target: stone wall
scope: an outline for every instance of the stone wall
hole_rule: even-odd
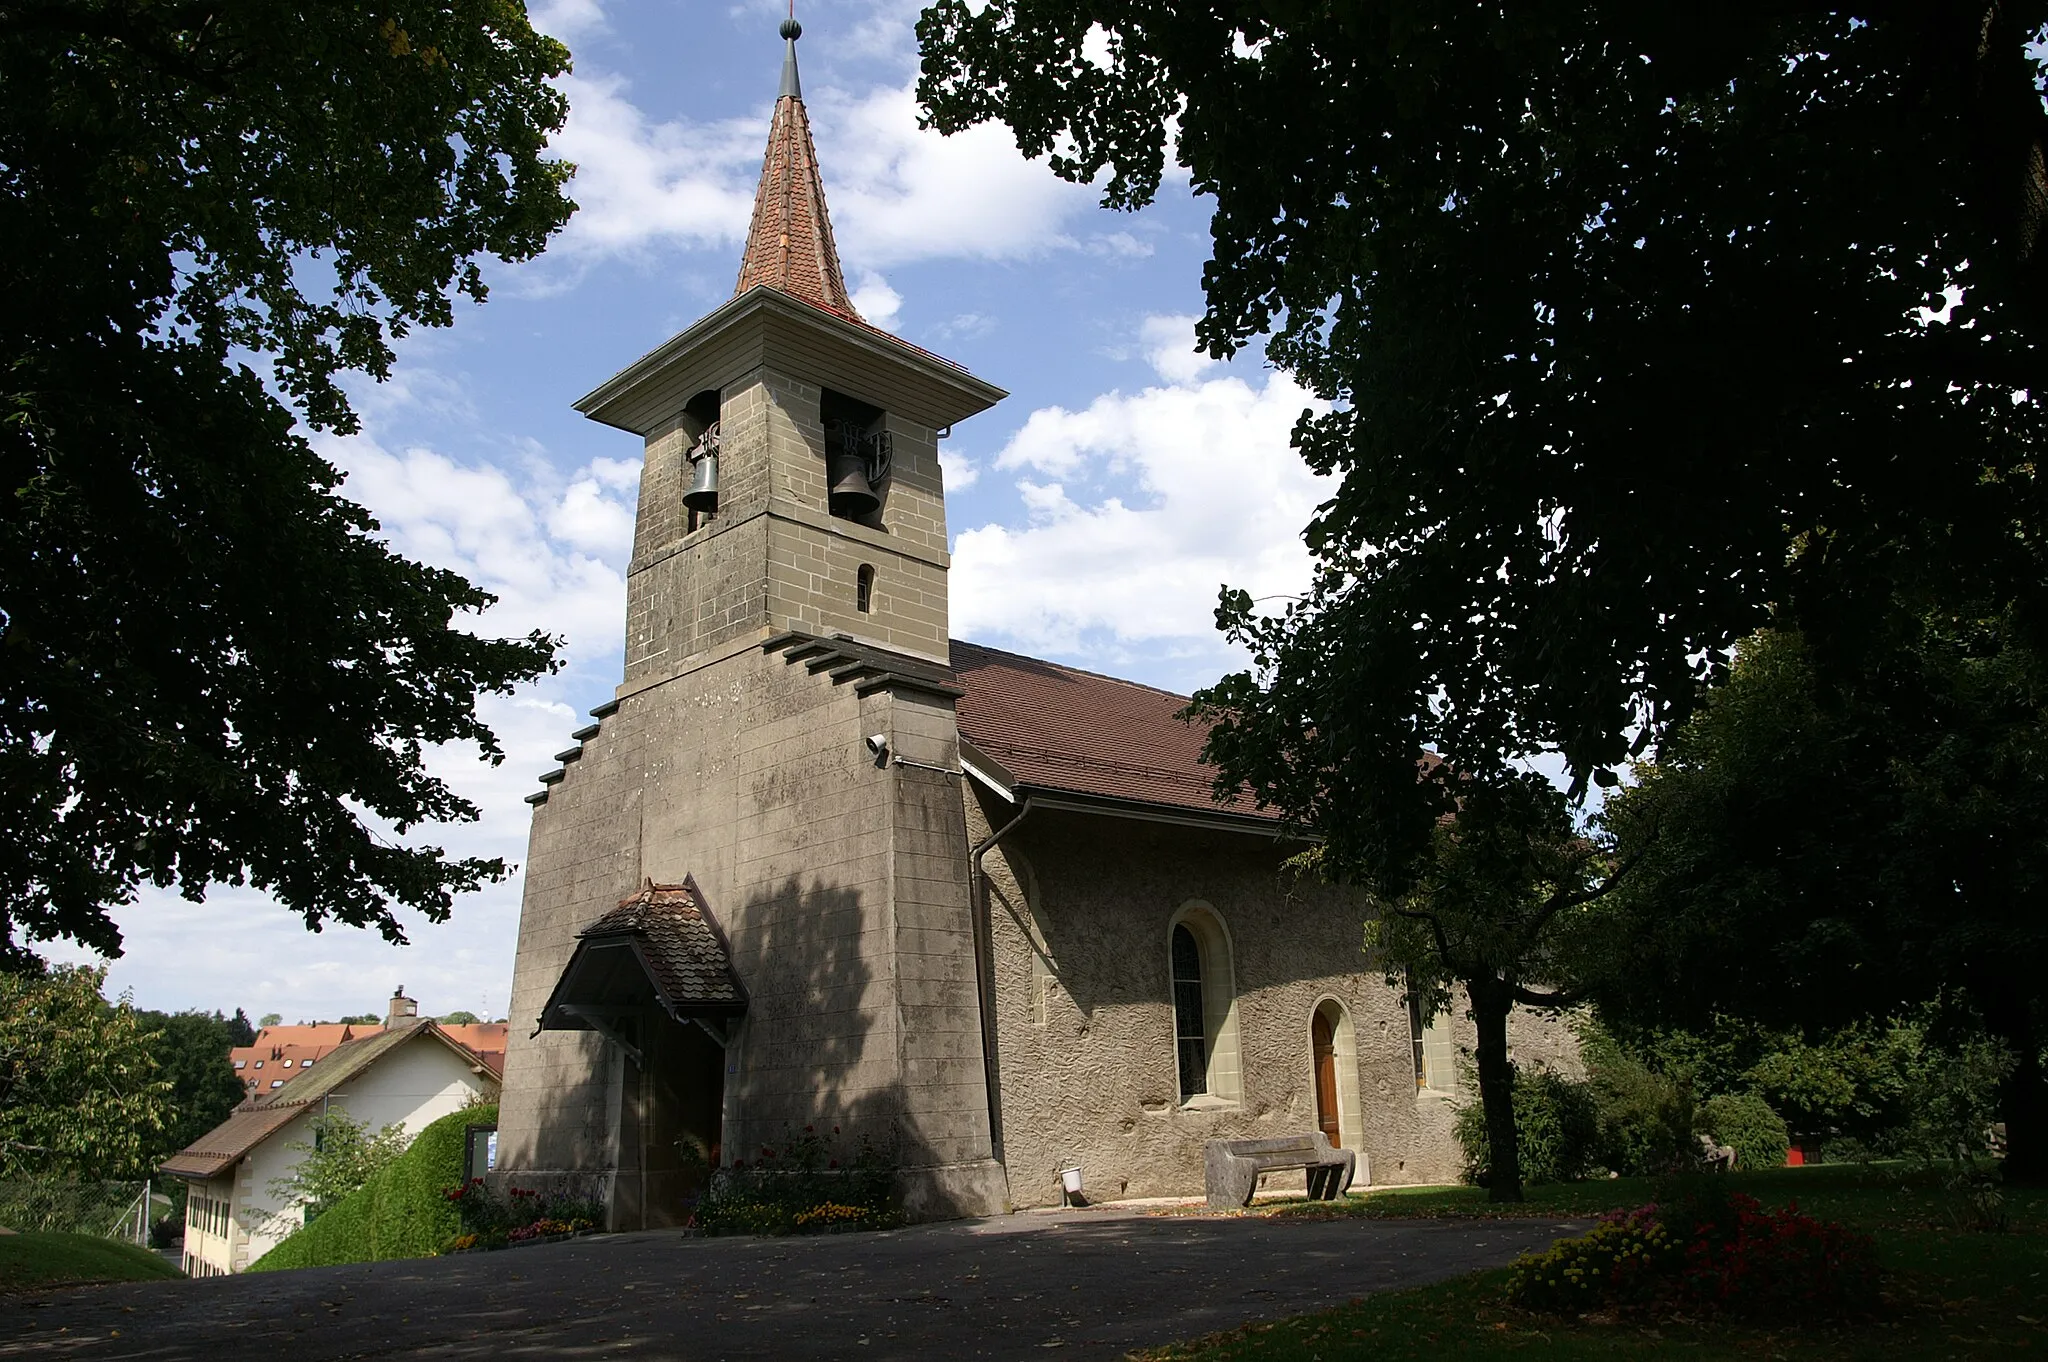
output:
[[[1060,1168],[1078,1163],[1093,1199],[1202,1194],[1202,1145],[1207,1139],[1267,1137],[1315,1129],[1311,1024],[1319,1004],[1335,999],[1349,1028],[1350,1072],[1339,1077],[1343,1141],[1362,1155],[1360,1174],[1379,1184],[1455,1181],[1462,1161],[1451,1132],[1457,1097],[1417,1089],[1404,996],[1363,955],[1364,902],[1351,894],[1299,880],[1281,864],[1291,848],[1261,836],[1036,810],[987,857],[1001,1098],[1001,1151],[1016,1206],[1058,1204]],[[1229,936],[1241,1094],[1234,1100],[1180,1102],[1169,983],[1168,934],[1175,915],[1197,901],[1211,908]],[[1569,1062],[1570,1040],[1554,1020],[1518,1016],[1513,1035],[1520,1061]],[[979,839],[1017,812],[975,786],[967,794],[968,836]],[[1458,1010],[1453,1034],[1469,1053],[1472,1023]],[[1301,1186],[1299,1175],[1269,1180],[1274,1187]]]
[[[944,766],[954,751],[950,700],[920,692],[877,689],[865,695],[748,642],[679,676],[626,695],[536,813],[515,981],[501,1136],[501,1164],[527,1178],[607,1169],[617,1155],[622,1060],[588,1032],[547,1032],[526,1038],[575,947],[575,933],[643,882],[694,878],[725,933],[750,1001],[726,1060],[723,1144],[727,1159],[781,1144],[793,1128],[839,1126],[846,1149],[864,1137],[889,1147],[911,1168],[945,1169],[929,1213],[997,1210],[1001,1184],[989,1156],[960,805],[952,780],[915,768],[877,767],[862,739],[873,732],[891,735],[892,747]]]

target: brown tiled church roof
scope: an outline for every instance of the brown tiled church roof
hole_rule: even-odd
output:
[[[745,1000],[721,936],[703,906],[694,880],[679,884],[656,884],[650,881],[578,934],[586,942],[618,937],[636,939],[645,971],[673,1011],[742,1006]]]
[[[812,137],[798,79],[795,42],[802,30],[793,18],[781,27],[787,44],[782,78],[735,297],[758,285],[768,286],[852,320],[861,321],[847,293],[832,233]]]
[[[1188,697],[1054,663],[953,640],[950,659],[964,693],[956,703],[961,736],[998,764],[1020,785],[1103,798],[1278,820],[1275,811],[1258,809],[1248,797],[1220,805],[1211,795],[1216,769],[1199,762],[1207,727],[1177,718]]]

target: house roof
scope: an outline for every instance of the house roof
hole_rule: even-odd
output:
[[[1278,825],[1278,814],[1243,797],[1221,804],[1212,797],[1215,769],[1200,762],[1207,726],[1178,718],[1189,698],[1159,689],[953,639],[951,664],[964,693],[956,703],[961,737],[996,764],[1014,785],[1101,799],[1248,818]]]
[[[592,1016],[635,1005],[650,984],[667,1012],[679,1018],[736,1014],[744,1010],[747,998],[732,965],[723,936],[692,879],[680,884],[646,884],[578,934],[578,944],[542,1014],[542,1027],[576,1029],[589,1025]]]
[[[258,1145],[281,1130],[307,1109],[304,1102],[270,1103],[245,1103],[231,1114],[226,1121],[161,1164],[160,1170],[170,1175],[206,1181],[227,1170]]]
[[[745,252],[734,293],[736,297],[759,285],[767,285],[854,321],[860,321],[846,289],[832,233],[819,169],[798,78],[795,44],[802,28],[792,19],[783,25],[786,48],[782,82],[774,112]]]
[[[502,1071],[502,1060],[496,1066],[446,1033],[439,1025],[428,1019],[411,1026],[374,1031],[331,1050],[314,1068],[296,1067],[282,1087],[250,1096],[219,1126],[160,1165],[161,1170],[181,1177],[206,1179],[217,1175],[283,1128],[299,1114],[407,1043],[419,1038],[448,1047],[463,1059],[497,1079]]]

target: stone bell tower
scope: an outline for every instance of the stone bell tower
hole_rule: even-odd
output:
[[[577,402],[590,418],[642,437],[645,457],[630,567],[624,680],[536,793],[517,957],[500,1133],[500,1175],[519,1187],[570,1186],[608,1201],[613,1228],[679,1223],[708,1166],[755,1159],[801,1128],[838,1129],[841,1157],[865,1140],[896,1163],[906,1210],[913,1218],[996,1212],[1005,1202],[1002,1168],[993,1160],[977,986],[947,624],[947,540],[937,436],[1006,395],[958,367],[863,322],[845,290],[799,83],[792,19],[767,151],[735,297]]]

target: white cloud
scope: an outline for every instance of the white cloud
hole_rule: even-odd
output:
[[[980,477],[980,467],[972,459],[942,448],[939,455],[944,485],[948,493],[956,493],[974,485]]]
[[[807,95],[836,236],[844,258],[875,268],[937,257],[1011,259],[1080,245],[1064,231],[1069,219],[1092,210],[1094,191],[1060,181],[1042,164],[1023,159],[1006,129],[986,125],[949,138],[918,127],[914,82],[856,93],[823,88]],[[569,256],[626,253],[657,244],[724,250],[744,242],[769,124],[765,109],[756,115],[708,122],[652,121],[632,99],[626,80],[594,73],[562,78],[571,113],[551,150],[578,165],[570,192],[580,206],[555,250]],[[1122,232],[1092,239],[1087,249],[1118,254],[1143,254],[1146,244]]]
[[[893,326],[903,300],[881,274],[871,271],[863,271],[850,295],[850,299],[859,314],[872,324],[886,329]]]
[[[1217,589],[1226,582],[1262,597],[1298,593],[1309,580],[1309,560],[1299,534],[1328,488],[1307,470],[1288,442],[1293,423],[1315,400],[1284,375],[1270,375],[1259,388],[1233,376],[1104,395],[1079,412],[1051,407],[1035,412],[995,459],[995,467],[1016,472],[1027,524],[991,524],[959,533],[951,576],[952,626],[961,638],[999,637],[1029,651],[1068,653],[1146,645],[1216,659],[1223,653],[1212,621]]]
[[[1176,384],[1190,384],[1219,362],[1197,350],[1194,329],[1198,316],[1188,315],[1156,315],[1146,318],[1140,328],[1141,341],[1148,361],[1161,378]]]
[[[566,42],[572,42],[586,35],[607,30],[608,24],[599,0],[542,0],[530,8],[529,17],[535,30]]]
[[[568,75],[559,82],[571,105],[567,123],[551,144],[551,151],[578,166],[570,191],[580,207],[555,249],[572,253],[626,252],[660,240],[692,247],[725,247],[745,240],[766,135],[767,121],[751,117],[704,122],[652,122],[627,96],[627,84],[621,77]]]

